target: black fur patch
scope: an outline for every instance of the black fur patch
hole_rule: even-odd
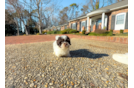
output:
[[[71,46],[70,39],[67,35],[67,39],[65,40],[61,37],[58,38],[57,43],[57,44],[60,48],[63,42],[68,42]]]

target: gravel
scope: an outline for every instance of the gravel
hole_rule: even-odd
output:
[[[128,66],[115,61],[111,58],[114,53],[127,53],[128,51],[128,45],[126,44],[115,43],[98,41],[80,39],[76,39],[74,38],[70,40],[72,44],[70,48],[71,57],[61,57],[59,58],[53,55],[53,52],[52,41],[48,42],[32,43],[27,44],[9,45],[5,45],[5,87],[8,88],[29,88],[33,87],[40,88],[57,88],[61,87],[68,88],[89,88],[93,87],[98,88],[96,87],[107,88],[127,88],[128,86],[128,79],[119,77],[118,73],[124,74],[126,77],[128,74]]]

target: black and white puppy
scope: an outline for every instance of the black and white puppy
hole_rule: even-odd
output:
[[[60,36],[56,36],[55,39],[56,39],[53,44],[54,53],[57,57],[66,56],[71,56],[70,53],[70,52],[69,48],[71,44],[70,39],[68,36],[64,35]]]

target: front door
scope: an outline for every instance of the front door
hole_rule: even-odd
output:
[[[101,18],[99,18],[98,20],[97,18],[96,25],[96,29],[99,29],[99,25],[101,22]]]
[[[92,20],[91,27],[91,33],[93,30],[93,26],[95,25],[95,21]]]

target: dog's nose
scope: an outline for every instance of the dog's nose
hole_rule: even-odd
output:
[[[64,43],[65,47],[67,44],[68,43]]]

